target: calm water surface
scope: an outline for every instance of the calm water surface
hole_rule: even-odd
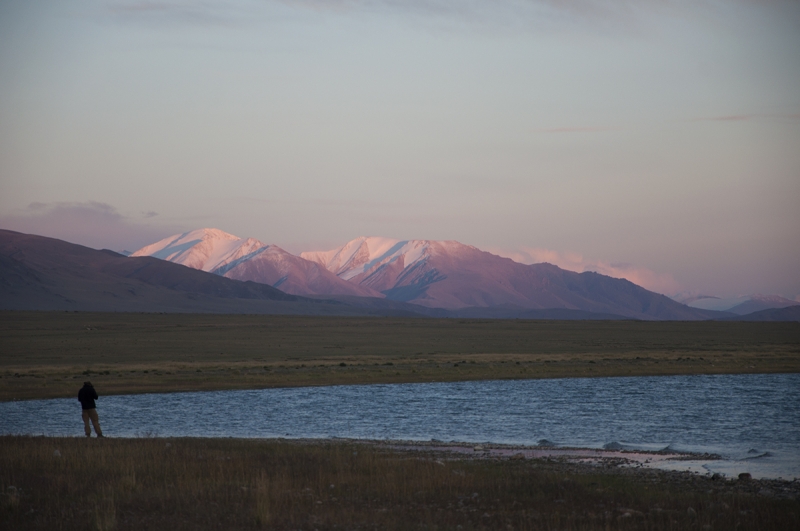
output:
[[[101,397],[97,405],[104,433],[112,437],[157,436],[325,438],[329,437],[507,443],[535,445],[545,440],[563,446],[597,448],[614,443],[637,449],[665,449],[718,453],[727,458],[704,469],[731,473],[746,470],[763,477],[800,477],[800,374],[770,375],[703,375],[689,376],[498,381],[346,386],[114,396]],[[0,403],[0,434],[83,436],[79,402],[74,399],[46,400]]]

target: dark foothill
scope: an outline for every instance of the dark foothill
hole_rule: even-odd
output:
[[[752,477],[750,473],[743,472],[738,475],[739,480],[746,481],[747,481],[753,478]]]

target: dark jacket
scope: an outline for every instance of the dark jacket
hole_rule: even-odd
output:
[[[81,403],[83,410],[92,409],[96,409],[95,403],[95,399],[98,399],[98,395],[93,387],[88,385],[84,385],[80,390],[78,394],[78,399]]]

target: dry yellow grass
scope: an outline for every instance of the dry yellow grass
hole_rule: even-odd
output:
[[[0,400],[73,396],[88,376],[102,394],[110,394],[344,384],[599,376],[775,372],[800,372],[800,323],[767,323],[485,320],[302,317],[186,314],[182,315],[44,312],[0,312]]]
[[[387,529],[500,529],[505,530],[710,529],[796,529],[800,520],[799,501],[763,495],[763,482],[731,482],[678,473],[609,468],[530,460],[495,460],[443,459],[435,454],[385,449],[375,445],[324,441],[312,442],[200,439],[111,439],[0,437],[0,529],[124,530],[241,529]]]

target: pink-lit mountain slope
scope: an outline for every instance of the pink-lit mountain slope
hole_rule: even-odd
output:
[[[244,257],[267,245],[253,238],[242,239],[217,229],[204,228],[168,237],[156,243],[146,246],[131,254],[132,257],[149,256],[209,272],[213,272],[220,267]]]
[[[151,257],[126,257],[113,251],[92,249],[60,240],[0,229],[0,310],[123,312],[235,313],[246,314],[377,316],[419,317],[442,313],[405,303],[383,299],[343,296],[338,300],[295,296],[261,283],[239,281]]]
[[[113,252],[96,250],[51,238],[0,230],[0,308],[15,310],[137,311],[240,313],[300,313],[321,305],[283,292],[262,284],[240,282],[148,257],[128,258]]]
[[[268,245],[252,238],[243,239],[216,229],[205,228],[169,237],[132,253],[132,257],[150,256],[223,276],[231,279],[256,282],[269,285],[294,295],[345,295],[365,297],[383,297],[383,295],[365,287],[345,281],[318,264],[293,255],[274,245]]]
[[[575,273],[547,263],[526,265],[453,241],[410,240],[404,241],[383,238],[361,237],[331,251],[301,253],[302,257],[319,263],[341,278],[383,293],[390,299],[405,301],[424,306],[453,309],[473,307],[497,307],[539,309],[559,308],[620,315],[640,319],[705,319],[711,317],[710,312],[694,309],[640,287],[628,281],[594,273]]]

